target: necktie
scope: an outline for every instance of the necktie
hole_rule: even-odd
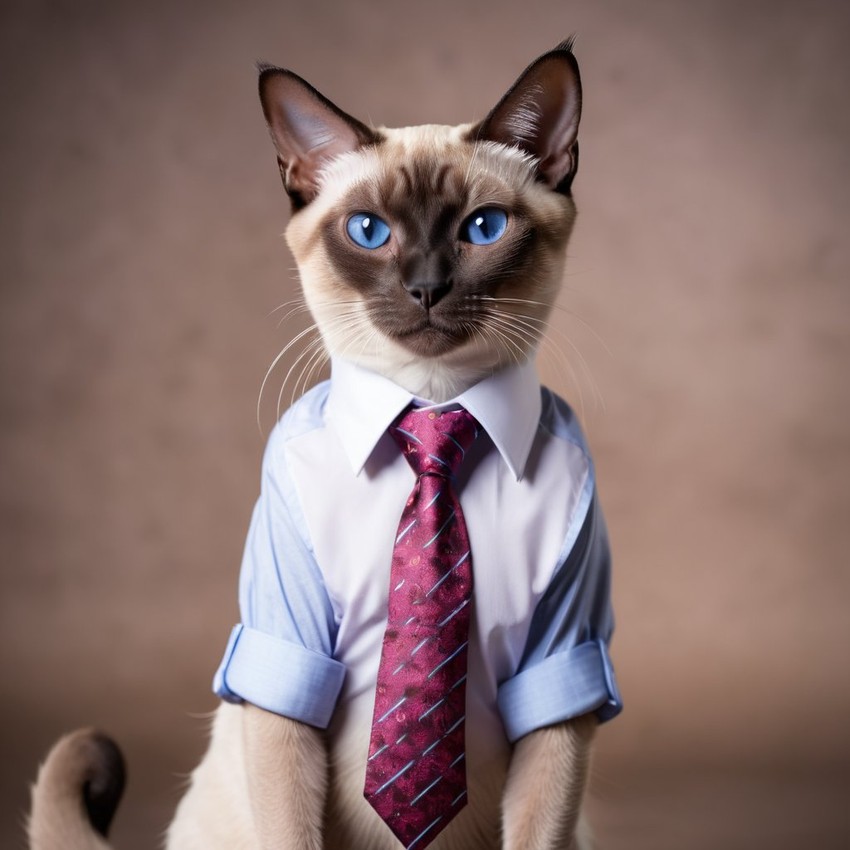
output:
[[[406,848],[423,850],[467,802],[464,745],[465,693],[470,607],[473,582],[469,538],[453,480],[465,454],[479,433],[477,423],[468,411],[422,412],[411,410],[389,429],[418,478],[403,511],[393,551],[388,608],[389,613],[379,669],[364,795]]]

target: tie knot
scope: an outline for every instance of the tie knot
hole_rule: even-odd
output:
[[[409,464],[417,475],[428,473],[448,477],[456,475],[466,453],[479,434],[479,426],[475,419],[468,411],[461,409],[439,412],[418,410],[414,408],[407,411],[389,430],[401,449]]]

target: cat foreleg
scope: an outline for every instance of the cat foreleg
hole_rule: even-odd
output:
[[[591,744],[597,721],[593,715],[586,716],[534,731],[518,741],[514,749],[503,799],[503,850],[585,850],[586,846],[577,837],[577,828],[588,771]]]
[[[249,796],[256,834],[256,846],[262,850],[322,850],[322,831],[327,785],[327,751],[322,733],[313,727],[263,710],[247,703],[244,707],[243,734]]]

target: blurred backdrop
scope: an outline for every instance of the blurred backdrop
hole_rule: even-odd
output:
[[[292,67],[352,114],[379,124],[454,123],[482,117],[529,61],[573,32],[585,83],[585,108],[575,194],[580,213],[552,342],[541,354],[542,375],[580,410],[593,448],[616,554],[614,655],[627,710],[600,732],[592,792],[596,829],[606,850],[850,847],[850,684],[847,673],[850,524],[850,333],[850,144],[848,6],[834,1],[624,0],[525,2],[220,2],[5,0],[0,13],[0,210],[0,723],[0,845],[19,848],[28,787],[39,759],[60,732],[94,723],[120,740],[130,763],[130,785],[113,834],[119,848],[152,848],[204,746],[210,679],[235,618],[237,573],[264,445],[254,414],[261,380],[278,351],[304,324],[274,309],[293,298],[298,285],[281,234],[289,213],[256,96],[254,62],[263,59]],[[258,416],[267,435],[291,357],[273,373]]]

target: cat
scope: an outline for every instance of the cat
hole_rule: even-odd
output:
[[[509,435],[515,422],[528,422],[523,452],[501,445],[498,428],[477,441],[471,471],[460,477],[466,514],[474,498],[503,511],[484,532],[469,519],[476,579],[466,718],[468,803],[438,835],[408,845],[436,850],[549,850],[590,847],[581,807],[595,727],[621,710],[606,647],[611,635],[608,548],[586,448],[569,408],[535,382],[532,363],[560,285],[576,212],[570,189],[578,166],[578,130],[582,99],[578,66],[569,40],[533,61],[483,121],[454,127],[373,128],[346,114],[296,74],[274,66],[260,65],[259,94],[293,212],[285,236],[299,268],[303,293],[333,364],[330,391],[324,383],[295,404],[271,438],[264,466],[271,491],[260,498],[296,512],[285,520],[298,558],[317,561],[321,598],[315,619],[326,635],[327,659],[305,638],[308,660],[328,682],[345,666],[321,720],[311,704],[293,719],[268,708],[275,699],[303,703],[303,687],[294,670],[302,648],[278,641],[268,651],[284,661],[273,687],[288,696],[267,696],[268,679],[240,687],[233,660],[263,623],[267,589],[253,561],[243,568],[242,611],[252,624],[236,628],[215,686],[225,701],[217,710],[209,750],[195,772],[166,837],[171,850],[228,848],[393,849],[402,846],[362,796],[388,587],[381,558],[361,557],[369,568],[351,569],[352,539],[365,536],[388,562],[393,540],[372,540],[383,503],[393,506],[397,523],[410,470],[375,435],[352,472],[332,432],[337,374],[350,377],[362,392],[347,399],[356,407],[372,389],[427,406],[478,399],[482,385],[511,394],[497,411]],[[101,848],[120,790],[120,757],[109,740],[83,730],[64,739],[51,751],[34,789],[29,832],[32,850]],[[281,532],[267,529],[260,501],[245,556]],[[337,523],[342,496],[351,497],[360,513],[347,527]],[[271,594],[291,579],[275,572]],[[516,699],[531,719],[514,719]],[[303,465],[319,485],[296,476]],[[282,456],[291,468],[280,486]],[[358,599],[346,609],[346,592]]]

